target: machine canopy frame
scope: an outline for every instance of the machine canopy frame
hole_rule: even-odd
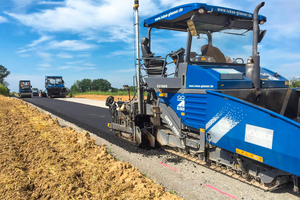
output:
[[[214,32],[221,31],[227,29],[240,29],[253,30],[253,14],[251,13],[233,9],[216,6],[213,6],[201,3],[194,3],[178,6],[153,16],[144,20],[144,26],[152,28],[174,30],[187,32],[188,28],[188,21],[191,20],[196,24],[197,30]],[[259,15],[258,18],[259,22],[266,22],[267,20],[265,16]],[[200,9],[204,12],[201,14],[199,13]]]

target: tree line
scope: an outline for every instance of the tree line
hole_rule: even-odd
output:
[[[97,91],[108,91],[112,89],[111,84],[110,82],[104,79],[93,79],[95,80],[87,79],[84,79],[80,80],[82,81],[78,80],[72,85],[70,89],[72,93],[80,92]]]
[[[2,65],[0,65],[0,94],[5,95],[7,95],[8,94],[10,90],[8,89],[9,83],[4,80],[10,73],[11,72],[6,69],[8,68],[6,68]]]

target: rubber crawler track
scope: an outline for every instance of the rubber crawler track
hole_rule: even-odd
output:
[[[164,147],[163,149],[168,152],[183,158],[189,160],[193,162],[201,165],[208,168],[231,177],[248,184],[264,190],[267,191],[272,191],[276,190],[285,186],[285,184],[280,185],[278,186],[279,185],[270,184],[270,186],[269,187],[262,183],[258,181],[253,178],[249,180],[246,176],[245,178],[240,174],[238,174],[236,170],[232,169],[225,169],[219,166],[214,165],[214,163],[202,161],[188,154],[182,153],[178,151],[171,149],[167,147]]]

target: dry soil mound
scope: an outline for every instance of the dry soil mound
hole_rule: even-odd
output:
[[[123,163],[114,159],[106,150],[104,146],[97,146],[89,137],[89,133],[78,133],[69,128],[63,128],[58,124],[56,120],[32,107],[21,100],[12,99],[0,95],[0,199],[35,199],[39,198],[44,199],[179,199],[178,197],[167,192],[165,192],[163,187],[153,183],[150,179],[145,177],[134,167],[128,163]]]

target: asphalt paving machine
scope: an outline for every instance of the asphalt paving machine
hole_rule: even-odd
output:
[[[62,76],[45,76],[45,87],[46,89],[45,93],[42,94],[42,96],[46,96],[49,98],[58,97],[62,97],[62,98],[66,97],[67,94],[68,96],[68,91],[64,84],[64,80],[63,80]]]
[[[300,155],[298,150],[300,139],[300,90],[296,88],[289,88],[289,81],[277,73],[260,66],[260,56],[258,50],[258,45],[262,40],[266,32],[259,28],[267,21],[266,17],[258,14],[265,3],[261,2],[255,9],[253,13],[201,3],[193,3],[175,7],[144,20],[144,27],[148,28],[147,37],[141,38],[141,43],[137,42],[137,60],[136,65],[137,97],[127,102],[121,101],[114,101],[114,97],[108,97],[106,103],[110,110],[113,120],[107,125],[119,137],[138,145],[145,142],[153,147],[158,145],[184,153],[218,171],[233,177],[269,191],[277,189],[292,181],[294,185],[294,191],[299,192],[298,184],[300,173]],[[155,57],[151,50],[151,32],[156,29],[181,32],[187,32],[186,48],[181,48],[162,57]],[[138,1],[135,1],[134,9],[136,14],[136,40],[139,41],[138,17]],[[169,74],[167,69],[171,65],[175,65],[174,73]],[[140,56],[139,46],[141,44],[142,56]],[[168,59],[173,60],[173,64],[168,63]],[[144,93],[147,93],[147,99],[144,99]],[[223,47],[222,51],[216,47]]]
[[[32,98],[33,94],[32,93],[32,87],[30,81],[31,80],[20,80],[19,83],[19,97],[22,98],[29,97],[27,98]]]

